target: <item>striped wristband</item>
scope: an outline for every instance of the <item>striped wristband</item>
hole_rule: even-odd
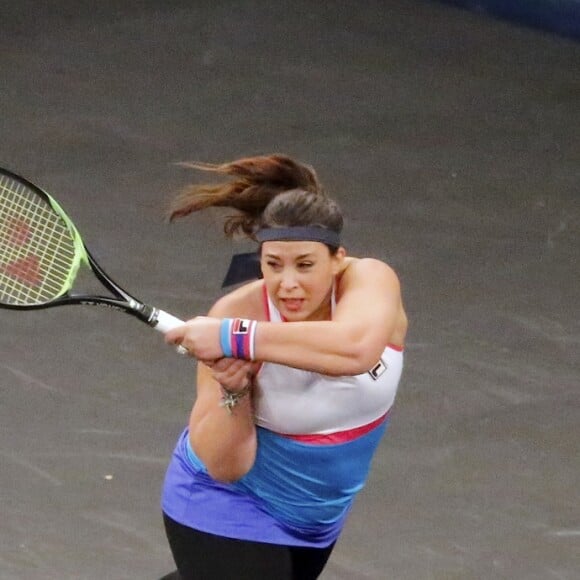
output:
[[[251,360],[255,360],[255,355],[254,351],[255,345],[255,336],[257,321],[247,319],[235,318],[236,319],[227,318],[222,320],[220,327],[220,344],[224,357]]]

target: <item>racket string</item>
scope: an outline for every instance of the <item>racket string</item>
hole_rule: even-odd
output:
[[[55,278],[66,279],[71,258],[74,254],[69,253],[69,259],[63,260],[62,248],[63,234],[69,233],[61,226],[57,232],[58,220],[53,219],[57,217],[44,207],[34,204],[32,199],[26,199],[21,208],[11,206],[13,227],[18,227],[20,223],[30,224],[31,217],[37,227],[25,232],[11,232],[14,237],[27,235],[27,240],[15,240],[11,245],[8,263],[13,264],[22,264],[25,274],[27,265],[37,267],[36,275],[41,282],[39,286],[30,285],[25,288],[38,298],[44,294],[46,289],[50,295],[60,288],[54,284]],[[50,278],[48,270],[50,266],[55,267],[60,266],[60,272],[54,272]],[[18,285],[19,289],[23,290],[22,285]],[[25,260],[34,260],[32,263]]]
[[[3,175],[0,180],[0,300],[8,303],[21,304],[42,302],[55,298],[66,290],[75,261],[76,251],[74,239],[66,223],[45,200],[24,185]]]

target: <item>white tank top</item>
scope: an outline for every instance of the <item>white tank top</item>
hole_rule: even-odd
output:
[[[369,371],[359,375],[334,377],[271,363],[264,363],[257,376],[256,403],[256,424],[277,433],[296,435],[317,434],[325,435],[364,426],[380,418],[390,410],[394,402],[403,367],[403,350],[389,345],[385,349],[380,359]],[[265,290],[268,321],[282,323],[283,319]],[[335,307],[335,295],[332,291],[332,314]]]

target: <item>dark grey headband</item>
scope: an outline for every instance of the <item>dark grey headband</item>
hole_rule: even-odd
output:
[[[255,236],[258,242],[275,241],[313,241],[322,243],[336,248],[340,247],[340,235],[336,232],[322,227],[312,226],[297,226],[295,227],[271,228],[260,229],[256,232]]]

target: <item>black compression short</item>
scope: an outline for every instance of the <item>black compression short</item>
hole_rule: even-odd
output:
[[[165,576],[164,580],[316,580],[325,566],[335,544],[325,548],[315,548],[287,546],[226,538],[198,531],[182,525],[164,515],[165,528],[171,550],[179,571]]]

